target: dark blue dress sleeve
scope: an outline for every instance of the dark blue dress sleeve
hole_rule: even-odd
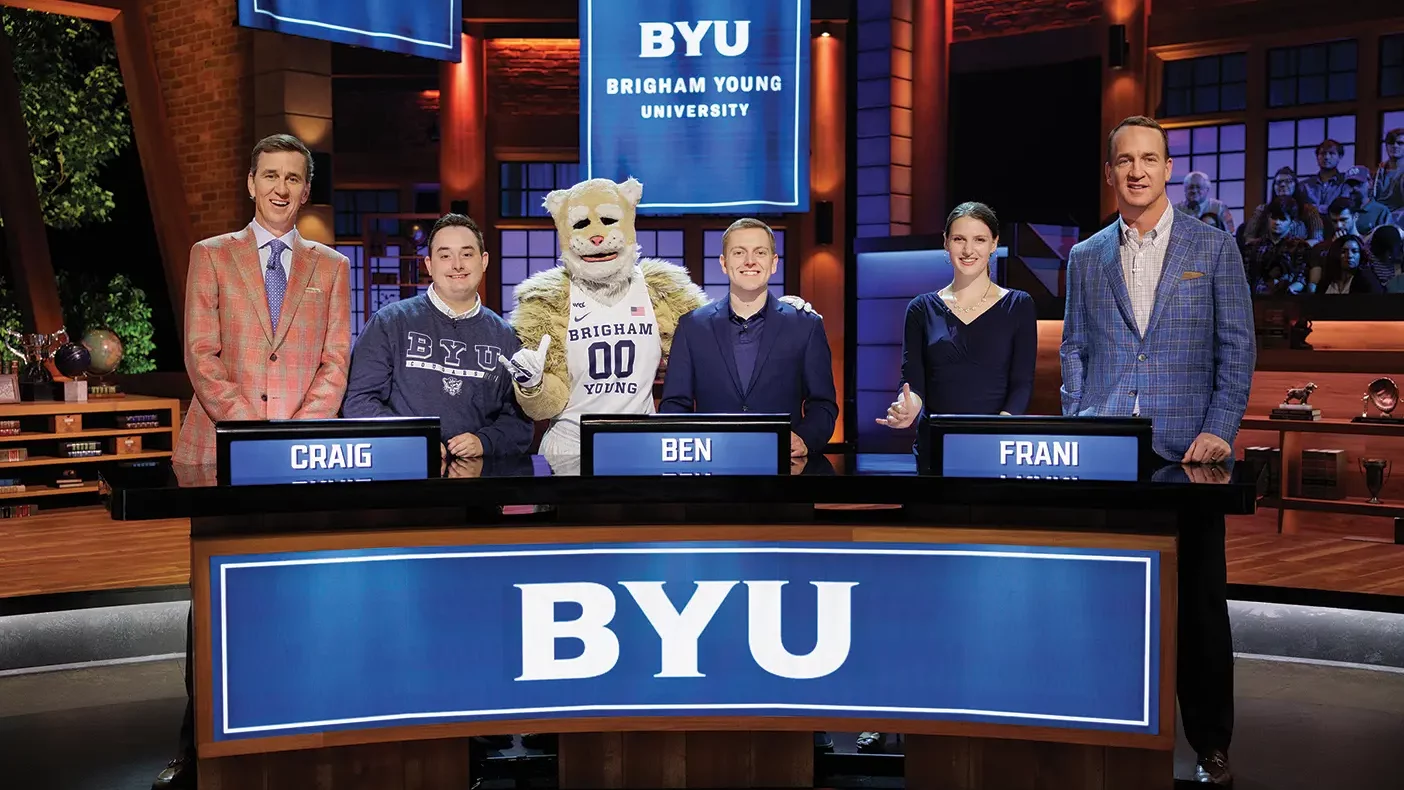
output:
[[[903,345],[902,380],[898,386],[899,391],[903,383],[909,385],[912,392],[919,397],[924,405],[928,402],[927,393],[927,376],[924,356],[927,340],[928,311],[925,296],[918,296],[909,303],[906,313]]]

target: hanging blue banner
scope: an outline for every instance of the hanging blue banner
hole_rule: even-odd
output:
[[[1150,551],[932,544],[704,542],[527,546],[521,545],[370,549],[211,557],[210,561],[211,684],[216,741],[434,723],[616,716],[817,716],[855,719],[941,720],[1150,734],[1159,733],[1161,603],[1159,553]]]
[[[238,21],[242,26],[403,54],[455,62],[461,58],[462,13],[461,0],[289,0],[238,0]]]
[[[725,214],[805,212],[809,206],[810,0],[580,0],[581,160],[585,176],[623,180],[631,175],[645,184],[640,213],[716,213]]]

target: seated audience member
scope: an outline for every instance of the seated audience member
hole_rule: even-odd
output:
[[[1389,130],[1384,137],[1385,159],[1376,170],[1374,181],[1374,200],[1396,214],[1404,210],[1404,172],[1404,127]]]
[[[1317,292],[1323,287],[1321,278],[1327,256],[1335,240],[1349,236],[1361,236],[1357,228],[1356,216],[1351,199],[1347,197],[1341,197],[1332,202],[1327,212],[1327,238],[1313,246],[1309,259],[1309,284],[1311,292]]]
[[[1291,287],[1294,283],[1291,276],[1284,270],[1283,263],[1279,258],[1266,263],[1267,268],[1259,280],[1253,283],[1254,294],[1273,296],[1288,295],[1292,294]]]
[[[1200,221],[1218,229],[1228,231],[1219,215],[1213,212],[1209,212],[1199,216]]]
[[[1367,168],[1357,165],[1349,169],[1345,175],[1346,191],[1343,196],[1351,200],[1356,219],[1356,227],[1360,234],[1367,235],[1379,226],[1390,224],[1391,220],[1390,211],[1382,204],[1374,200],[1370,174]]]
[[[1384,284],[1386,293],[1404,293],[1404,231],[1393,225],[1387,225],[1378,229],[1373,233],[1369,242],[1369,249],[1377,276]]]
[[[1195,218],[1201,218],[1206,214],[1214,214],[1220,221],[1219,227],[1232,234],[1235,228],[1234,219],[1230,210],[1222,201],[1212,197],[1212,182],[1207,174],[1199,171],[1193,171],[1186,176],[1183,184],[1184,200],[1175,204],[1176,209]]]
[[[1345,193],[1345,182],[1338,168],[1344,152],[1339,142],[1327,138],[1317,146],[1316,151],[1319,173],[1303,178],[1300,182],[1310,202],[1321,210],[1329,207],[1334,200]]]
[[[723,236],[720,264],[730,283],[729,295],[682,316],[674,336],[659,411],[665,413],[789,413],[792,422],[791,457],[823,452],[833,432],[838,412],[830,351],[821,317],[800,311],[770,295],[767,283],[778,267],[773,231],[760,220],[745,218],[732,223]]]
[[[1266,212],[1269,222],[1266,236],[1249,240],[1245,245],[1243,257],[1247,280],[1257,291],[1259,284],[1276,282],[1285,276],[1284,290],[1295,294],[1307,289],[1310,249],[1305,241],[1292,235],[1291,231],[1296,220],[1297,204],[1291,197],[1280,197],[1274,199]],[[1268,271],[1276,264],[1280,271],[1279,277],[1268,277]]]
[[[1324,236],[1324,226],[1321,213],[1310,200],[1305,191],[1299,184],[1294,170],[1288,166],[1278,170],[1274,177],[1273,184],[1274,199],[1284,197],[1291,198],[1297,203],[1297,218],[1293,224],[1292,235],[1304,239],[1311,245],[1319,243]],[[1246,239],[1262,238],[1268,235],[1269,220],[1267,214],[1268,202],[1259,205],[1247,223]]]
[[[345,417],[439,416],[444,454],[460,458],[525,453],[533,438],[533,425],[521,412],[512,391],[510,378],[498,362],[498,353],[511,356],[521,345],[507,322],[480,302],[477,289],[489,262],[481,232],[471,218],[451,213],[436,221],[429,235],[425,266],[433,281],[427,293],[381,307],[366,325],[353,352],[347,392],[342,411]]]
[[[1369,250],[1359,236],[1352,235],[1339,238],[1332,242],[1323,262],[1322,293],[1331,294],[1383,293],[1384,289],[1375,272]]]

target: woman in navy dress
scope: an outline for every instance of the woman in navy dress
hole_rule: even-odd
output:
[[[945,244],[955,274],[952,283],[938,291],[921,295],[911,301],[906,313],[901,390],[885,416],[876,422],[901,430],[931,414],[1022,415],[1029,405],[1034,376],[1037,345],[1037,323],[1034,302],[1027,292],[1002,288],[991,281],[990,264],[998,245],[998,222],[993,209],[979,202],[965,202],[954,209],[946,221]]]

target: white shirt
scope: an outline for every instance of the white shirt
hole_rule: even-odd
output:
[[[451,307],[437,295],[432,284],[428,288],[427,293],[429,300],[434,307],[451,319],[456,320],[473,317],[480,312],[481,304],[481,297],[476,298],[474,306],[462,313],[455,313],[452,307]]]
[[[287,246],[283,251],[279,262],[284,272],[285,280],[290,280],[292,250],[300,237],[295,227],[287,233],[280,237],[275,237],[272,232],[263,227],[256,219],[251,225],[258,247],[260,262],[260,270],[266,280],[270,253],[269,243],[276,238],[281,241]]]

